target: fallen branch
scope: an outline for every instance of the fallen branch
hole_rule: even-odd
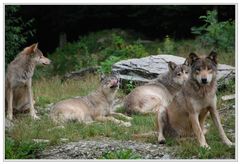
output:
[[[80,79],[88,74],[94,74],[99,70],[100,66],[95,66],[93,67],[87,67],[77,71],[72,72],[65,74],[63,78],[62,77],[62,81],[64,81],[68,79]]]

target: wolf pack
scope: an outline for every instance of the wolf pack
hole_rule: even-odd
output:
[[[91,93],[83,97],[76,97],[60,101],[52,106],[49,116],[56,124],[63,124],[69,121],[77,121],[81,123],[89,124],[96,121],[110,121],[120,126],[130,127],[132,118],[131,115],[135,113],[153,113],[156,117],[156,129],[158,136],[158,143],[163,145],[166,141],[166,137],[195,137],[201,147],[210,148],[206,140],[205,135],[207,131],[205,124],[206,118],[210,115],[217,130],[224,144],[230,146],[234,145],[225,134],[217,108],[217,99],[216,95],[217,87],[216,77],[217,73],[217,53],[214,50],[207,55],[198,55],[192,52],[189,54],[184,63],[180,64],[176,64],[172,61],[168,61],[168,72],[160,75],[155,79],[143,85],[138,86],[134,89],[124,98],[123,103],[124,114],[113,111],[113,103],[120,84],[119,76],[113,75],[106,76],[101,78],[99,87]],[[5,107],[6,119],[13,120],[15,112],[29,111],[30,115],[33,119],[40,119],[34,107],[34,98],[32,88],[32,79],[36,65],[47,65],[51,63],[49,59],[45,57],[39,48],[37,42],[23,49],[8,66],[5,78]],[[125,121],[113,117],[118,116],[123,117]]]

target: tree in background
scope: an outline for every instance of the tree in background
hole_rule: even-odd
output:
[[[201,16],[198,18],[203,20],[205,24],[203,26],[197,27],[192,27],[191,29],[193,34],[199,35],[198,36],[198,38],[204,47],[211,47],[219,49],[223,49],[226,51],[234,51],[235,47],[235,24],[234,20],[220,21],[218,21],[217,17],[218,13],[216,9],[212,11],[207,11],[207,15]]]
[[[7,64],[11,62],[19,52],[23,46],[27,41],[28,37],[32,37],[36,31],[31,28],[32,26],[33,19],[26,21],[28,22],[23,22],[21,16],[17,15],[20,8],[20,6],[12,5],[6,5],[5,8],[5,63]]]

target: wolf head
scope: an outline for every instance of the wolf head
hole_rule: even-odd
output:
[[[216,79],[217,67],[217,53],[213,51],[207,56],[202,56],[200,57],[194,53],[190,53],[189,56],[189,62],[191,66],[191,77],[195,80],[201,85],[209,85],[212,81]]]
[[[171,77],[176,84],[181,85],[182,85],[187,81],[190,70],[190,69],[187,62],[188,60],[188,59],[182,64],[178,65],[173,62],[168,62],[169,72],[171,76]]]
[[[119,87],[119,81],[118,77],[114,75],[109,75],[111,76],[102,76],[101,79],[101,87],[102,89],[105,94],[109,94],[113,93],[117,91]]]
[[[38,49],[38,43],[34,43],[36,44],[32,44],[31,46],[25,48],[24,50],[24,54],[29,55],[29,56],[34,63],[40,65],[47,65],[51,63],[51,60],[50,60],[44,56],[42,52],[40,52],[42,51]]]

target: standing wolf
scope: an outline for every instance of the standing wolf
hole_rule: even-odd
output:
[[[148,113],[155,112],[160,108],[158,107],[162,106],[166,107],[171,101],[174,95],[179,91],[186,80],[187,80],[188,76],[189,68],[187,63],[188,59],[182,64],[178,65],[173,62],[168,62],[168,66],[169,70],[168,72],[164,74],[159,76],[157,79],[152,81],[145,85],[135,88],[125,99],[124,103],[124,107],[127,113],[134,113],[138,112],[143,113]]]
[[[112,107],[114,98],[117,91],[119,87],[119,81],[117,77],[113,76],[102,78],[100,87],[95,91],[84,97],[77,98],[73,98],[61,101],[55,104],[52,109],[50,115],[52,119],[56,122],[63,123],[68,121],[75,120],[84,123],[90,123],[94,121],[111,121],[117,124],[119,124],[127,127],[132,125],[131,124],[130,122],[125,122],[114,118],[112,115],[118,115],[128,120],[131,120],[131,117],[128,117],[120,113],[116,113],[112,111]]]
[[[159,143],[165,143],[165,138],[163,134],[165,134],[183,137],[186,136],[191,136],[195,135],[201,147],[209,147],[206,141],[204,134],[204,123],[209,111],[214,123],[220,134],[220,136],[224,143],[229,146],[233,144],[227,137],[222,127],[217,109],[217,102],[216,91],[217,87],[216,83],[217,65],[217,52],[212,52],[207,56],[203,56],[199,57],[194,53],[190,53],[189,58],[189,63],[191,66],[191,72],[189,78],[182,88],[174,98],[168,107],[160,109],[158,113],[158,130],[159,134],[158,139]]]
[[[29,109],[30,109],[30,114],[32,118],[37,119],[38,117],[35,112],[32,91],[32,78],[36,64],[43,64],[45,65],[50,64],[51,61],[47,58],[43,56],[42,52],[38,49],[38,45],[37,43],[25,48],[22,52],[20,52],[17,56],[8,66],[6,77],[5,86],[5,90],[7,114],[7,118],[10,120],[14,119],[13,118],[13,110],[23,111]]]

